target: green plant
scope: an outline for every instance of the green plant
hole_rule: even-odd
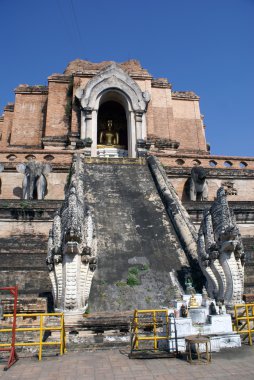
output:
[[[29,202],[25,200],[22,200],[20,203],[20,207],[24,209],[29,207]]]
[[[119,281],[114,284],[118,287],[123,287],[127,286],[127,283],[123,281]]]
[[[71,182],[71,178],[74,173],[74,171],[73,166],[71,166],[68,174],[67,177],[66,181],[67,185],[68,186],[69,186]]]
[[[66,102],[65,109],[65,113],[66,121],[70,121],[69,120],[71,116],[72,104],[72,100],[69,98],[68,97]]]
[[[137,267],[130,267],[128,271],[129,274],[134,274],[132,275],[138,276],[139,274],[139,268]]]
[[[149,265],[147,264],[145,264],[141,266],[143,267],[134,266],[129,268],[128,273],[127,283],[130,287],[131,286],[141,285],[140,276],[143,271],[145,271],[149,270]]]
[[[152,300],[153,299],[149,296],[146,296],[145,299],[146,303],[150,303]]]
[[[137,275],[130,273],[129,274],[127,280],[127,285],[131,286],[131,287],[135,286],[140,285],[140,280],[137,276]]]
[[[99,296],[101,300],[104,300],[106,297],[106,293],[102,291],[102,292],[99,293]]]
[[[1,204],[2,207],[8,207],[9,206],[9,202],[7,201],[2,201]]]

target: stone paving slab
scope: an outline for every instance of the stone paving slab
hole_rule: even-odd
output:
[[[7,371],[3,371],[6,361],[0,360],[0,379],[7,380],[25,380],[29,379],[34,380],[104,380],[183,380],[201,379],[210,380],[218,379],[229,380],[235,379],[254,380],[254,348],[249,346],[244,346],[239,349],[229,350],[218,353],[212,355],[212,361],[210,364],[190,365],[184,358],[144,359],[129,359],[127,350],[110,350],[90,352],[71,352],[67,353],[63,356],[54,356],[44,357],[40,363],[35,357],[29,358],[22,358]]]

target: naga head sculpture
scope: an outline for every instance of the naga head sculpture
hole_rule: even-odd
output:
[[[93,274],[97,266],[96,249],[97,246],[91,212],[89,211],[89,207],[86,203],[84,193],[84,166],[80,155],[74,157],[72,167],[70,184],[66,194],[66,198],[60,211],[55,215],[52,228],[49,235],[48,246],[47,264],[52,285],[55,307],[59,310],[69,313],[79,315],[85,311],[88,305],[88,300]]]
[[[244,251],[241,236],[232,210],[229,208],[224,188],[219,188],[217,192],[217,197],[210,209],[205,211],[203,220],[200,228],[198,240],[198,254],[200,266],[207,280],[208,294],[218,300],[224,300],[226,305],[231,307],[235,303],[241,303],[244,287]]]

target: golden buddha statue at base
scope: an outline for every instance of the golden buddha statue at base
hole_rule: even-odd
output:
[[[199,305],[196,298],[194,294],[192,294],[189,301],[189,308],[195,308],[199,307]]]
[[[108,120],[107,125],[107,129],[101,132],[99,138],[99,143],[104,145],[109,146],[119,145],[119,136],[118,132],[112,131],[113,124],[112,120]]]

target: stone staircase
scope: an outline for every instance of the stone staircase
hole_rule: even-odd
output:
[[[185,271],[189,269],[189,264],[159,195],[147,164],[138,160],[126,161],[116,160],[107,162],[99,160],[86,164],[85,179],[85,192],[87,202],[91,207],[95,224],[98,243],[98,266],[94,276],[89,301],[89,312],[132,310],[136,308],[144,308],[148,309],[166,306],[179,292],[178,278],[183,284]]]

